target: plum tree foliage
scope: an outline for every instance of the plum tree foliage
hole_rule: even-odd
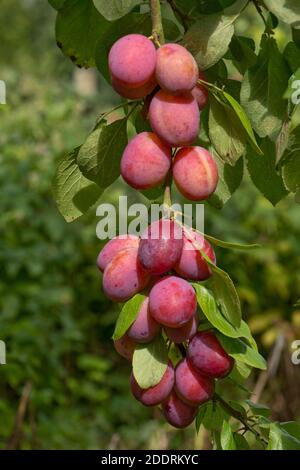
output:
[[[298,146],[300,128],[294,121],[297,104],[295,84],[300,78],[299,1],[221,0],[114,0],[54,1],[50,4],[57,10],[56,34],[58,46],[78,67],[96,66],[103,76],[123,99],[118,107],[123,116],[108,125],[107,117],[110,113],[101,116],[83,144],[65,157],[60,164],[55,178],[54,191],[59,209],[68,222],[77,218],[97,201],[100,195],[121,175],[127,184],[138,190],[157,188],[159,198],[169,210],[166,217],[152,224],[141,239],[129,236],[124,239],[117,237],[107,243],[98,256],[97,265],[103,276],[103,290],[111,300],[123,303],[113,337],[115,350],[133,364],[130,386],[134,397],[146,406],[159,405],[166,420],[176,428],[186,427],[196,419],[196,430],[203,426],[211,431],[216,412],[222,424],[213,433],[214,448],[225,450],[243,448],[251,433],[263,449],[300,449],[299,427],[271,422],[246,400],[237,409],[223,396],[221,383],[228,381],[241,387],[253,367],[265,370],[266,364],[247,325],[243,320],[239,298],[230,276],[217,265],[213,244],[226,248],[250,249],[254,247],[234,245],[181,226],[170,208],[174,186],[189,201],[204,201],[220,209],[242,182],[244,161],[253,183],[274,206],[290,193],[295,194],[295,203],[299,202],[300,180]],[[237,35],[235,23],[250,7],[254,7],[261,20],[261,37],[258,44],[246,36]],[[281,21],[291,30],[291,39],[283,49],[278,47],[275,32]],[[136,130],[136,135],[128,140],[128,121]],[[174,236],[176,231],[182,232],[180,239]],[[150,237],[156,230],[159,237]],[[241,427],[247,432],[241,437]],[[162,233],[169,228],[169,236]]]

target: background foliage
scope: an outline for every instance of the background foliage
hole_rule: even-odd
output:
[[[95,235],[96,219],[93,210],[71,226],[65,223],[54,204],[50,189],[56,166],[62,155],[81,144],[95,122],[94,118],[118,102],[104,80],[99,77],[97,94],[85,98],[76,92],[73,79],[73,68],[54,46],[54,31],[55,13],[45,1],[9,0],[0,5],[4,25],[14,16],[14,28],[1,28],[0,35],[1,78],[7,82],[8,104],[1,107],[0,222],[1,239],[0,246],[0,338],[7,344],[7,365],[0,368],[0,442],[2,448],[201,448],[210,447],[206,435],[202,430],[197,437],[193,429],[178,432],[159,421],[156,411],[144,409],[130,397],[128,386],[129,366],[115,354],[110,340],[117,315],[116,308],[102,296],[94,261],[101,246]],[[206,207],[206,231],[222,239],[243,242],[260,242],[264,248],[248,253],[217,250],[218,264],[230,274],[238,288],[244,316],[249,322],[262,353],[267,357],[282,340],[278,363],[263,389],[260,400],[272,408],[273,419],[284,421],[299,418],[300,408],[298,366],[292,366],[290,344],[300,333],[300,312],[293,306],[299,296],[300,273],[300,227],[299,208],[291,196],[284,198],[275,209],[254,187],[246,170],[240,189],[221,211],[211,206]],[[254,10],[250,9],[235,26],[239,34],[248,36],[257,42],[264,27]],[[118,194],[129,190],[118,180],[104,195],[106,201],[116,202]],[[287,28],[282,24],[275,32],[281,52],[289,40]],[[94,53],[83,46],[79,58],[92,66]],[[227,385],[229,397],[235,400],[243,396],[243,391]],[[247,387],[252,390],[260,384],[257,373],[252,373]],[[65,28],[60,29],[62,18],[57,22],[57,35],[64,34]],[[249,174],[256,161],[254,157],[248,168]],[[81,43],[77,28],[75,38]],[[129,191],[129,196],[134,199],[136,195]],[[182,2],[183,9],[189,2]]]

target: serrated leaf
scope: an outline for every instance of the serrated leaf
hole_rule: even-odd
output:
[[[245,151],[245,134],[239,120],[231,106],[211,96],[210,101],[209,126],[209,136],[212,143],[218,154],[225,163],[229,163],[231,165],[235,165],[238,159],[242,156]]]
[[[202,422],[207,410],[208,403],[205,403],[199,407],[199,410],[196,417],[195,424],[196,428],[196,432],[199,433],[200,427],[202,423]]]
[[[227,51],[234,32],[234,22],[237,18],[240,12],[247,2],[243,0],[240,0],[234,4],[232,8],[226,9],[222,15],[222,13],[206,16],[204,15],[193,24],[186,33],[183,38],[182,44],[189,49],[194,56],[200,68],[204,70],[209,68],[216,64],[225,54]]]
[[[231,426],[227,420],[224,420],[222,425],[221,434],[220,440],[222,449],[225,450],[236,450],[236,445],[234,440],[232,431]]]
[[[103,124],[91,133],[81,148],[78,155],[78,164],[82,172],[86,177],[95,182],[104,189],[111,185],[120,175],[120,162],[122,154],[127,144],[127,119],[123,118],[108,125]]]
[[[80,147],[78,147],[68,154],[59,162],[53,182],[53,190],[55,199],[59,210],[67,222],[70,222],[76,219],[85,213],[99,198],[103,191],[99,186],[84,177],[79,168],[77,162],[77,158]]]
[[[281,176],[276,172],[276,148],[275,143],[268,138],[264,138],[260,143],[260,147],[263,151],[263,155],[257,155],[249,145],[248,147],[246,156],[247,160],[247,165],[250,176],[254,184],[259,190],[274,206],[288,194],[285,187]]]
[[[167,368],[168,360],[168,353],[166,343],[160,334],[150,343],[137,345],[133,357],[133,373],[137,382],[141,388],[146,389],[154,386],[158,384],[162,378]]]
[[[219,332],[216,333],[216,334],[227,353],[235,359],[240,361],[252,367],[264,370],[267,368],[266,361],[257,351],[250,347],[247,343],[242,340],[238,338],[230,338],[226,336]]]
[[[142,3],[142,0],[93,0],[95,6],[102,16],[104,16],[107,20],[112,21],[116,20],[122,17],[128,13],[136,6]]]
[[[213,206],[219,209],[223,207],[224,205],[231,197],[240,185],[243,177],[243,168],[244,170],[243,158],[239,159],[234,166],[224,163],[220,157],[216,153],[212,148],[211,150],[214,156],[216,162],[218,166],[219,176],[219,181],[216,190],[212,196],[208,199],[208,203]]]
[[[264,0],[265,6],[276,16],[282,21],[288,24],[293,25],[299,25],[300,11],[300,4],[298,0]]]
[[[124,304],[122,308],[116,323],[114,332],[112,338],[114,340],[121,338],[127,331],[133,323],[137,316],[141,306],[145,298],[145,296],[141,294],[137,294]]]
[[[110,23],[98,13],[94,5],[92,0],[65,0],[64,4],[59,10],[56,22],[56,39],[58,46],[62,49],[63,53],[71,59],[76,65],[87,68],[95,66],[95,50],[98,39],[108,27]]]
[[[263,36],[260,52],[256,64],[247,71],[242,82],[241,95],[241,103],[246,112],[255,131],[260,137],[275,136],[279,133],[284,119],[287,113],[287,101],[283,98],[289,79],[289,71],[286,63],[278,48],[274,38]]]

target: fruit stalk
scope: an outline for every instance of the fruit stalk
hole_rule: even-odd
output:
[[[165,42],[163,27],[162,22],[161,9],[160,0],[150,0],[150,4],[152,23],[152,34],[154,42],[159,46]]]

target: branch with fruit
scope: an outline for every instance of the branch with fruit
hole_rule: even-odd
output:
[[[283,15],[281,9],[273,11],[266,0],[262,6],[254,2],[258,13],[263,16],[262,8],[270,12],[261,41],[260,52],[256,54],[250,42],[234,34],[234,23],[251,2],[242,0],[226,2],[226,9],[215,2],[188,2],[188,9],[182,1],[163,2],[151,0],[142,8],[139,1],[119,3],[117,10],[106,2],[87,2],[94,21],[90,25],[89,36],[94,38],[94,55],[80,44],[72,43],[77,53],[73,58],[78,65],[95,65],[124,101],[113,110],[122,110],[124,116],[108,124],[109,112],[101,115],[85,143],[63,159],[57,171],[54,188],[59,209],[68,221],[74,220],[98,200],[100,196],[120,175],[127,184],[152,200],[159,198],[164,202],[165,216],[151,224],[140,238],[132,235],[117,236],[108,242],[98,256],[97,265],[102,274],[103,289],[107,297],[122,305],[113,336],[116,351],[133,364],[130,384],[133,396],[145,406],[160,406],[165,419],[175,427],[184,428],[196,420],[197,431],[203,424],[211,433],[215,448],[228,449],[247,448],[253,436],[263,448],[300,448],[300,438],[292,432],[288,423],[271,423],[267,409],[246,399],[238,403],[224,398],[222,384],[232,384],[248,393],[243,384],[253,368],[264,369],[266,364],[247,325],[242,318],[240,302],[231,277],[217,265],[213,244],[224,248],[252,249],[258,246],[228,243],[183,225],[172,208],[172,191],[176,187],[181,196],[194,203],[205,201],[220,208],[241,183],[245,155],[252,181],[274,205],[290,191],[298,194],[300,181],[290,174],[298,157],[288,142],[299,139],[299,127],[293,127],[292,118],[296,108],[291,101],[290,75],[273,37],[274,14]],[[68,25],[68,32],[76,20],[85,30],[85,14],[68,10],[66,1],[58,8],[57,33],[63,52],[70,56],[70,47],[62,25]],[[282,74],[281,90],[270,103],[264,104],[270,96],[271,66],[276,57],[277,72]],[[243,77],[243,82],[228,78],[225,57]],[[136,135],[128,141],[128,122],[135,127]],[[253,90],[258,83],[262,95],[253,99]],[[266,61],[269,69],[261,72]]]

